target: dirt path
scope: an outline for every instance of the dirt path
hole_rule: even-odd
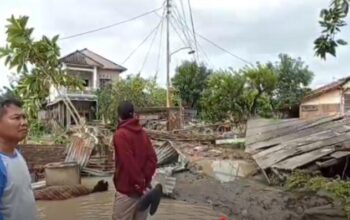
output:
[[[330,217],[323,214],[319,215],[314,215],[306,217],[305,212],[314,207],[318,207],[331,204],[328,198],[312,195],[307,195],[304,193],[289,193],[277,188],[269,187],[256,181],[238,179],[231,183],[226,183],[222,184],[212,178],[187,172],[183,173],[177,175],[177,181],[175,198],[179,200],[187,201],[191,203],[208,204],[212,205],[217,210],[231,217],[228,219],[261,220],[289,220],[312,219],[330,219]],[[339,219],[346,219],[344,218],[336,218]]]

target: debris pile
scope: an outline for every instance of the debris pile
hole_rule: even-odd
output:
[[[275,120],[259,119],[249,121],[246,138],[246,152],[252,155],[253,158],[261,169],[268,181],[273,177],[277,177],[277,180],[283,182],[290,174],[294,169],[303,169],[309,172],[320,172],[325,176],[330,177],[338,175],[343,179],[350,176],[350,172],[348,160],[350,153],[350,117],[345,117],[334,116],[329,117],[305,120],[296,119],[280,120]]]
[[[178,172],[186,170],[188,165],[188,161],[184,155],[179,151],[171,141],[164,141],[162,142],[158,141],[154,141],[153,144],[154,145],[158,160],[158,167],[156,171],[155,177],[155,181],[153,184],[161,183],[163,186],[163,192],[165,195],[172,196],[176,183],[176,179],[173,175]]]

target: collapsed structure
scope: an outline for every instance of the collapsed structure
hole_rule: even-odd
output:
[[[320,172],[325,176],[329,177],[338,175],[343,178],[350,175],[348,159],[350,155],[350,117],[344,116],[331,116],[311,119],[289,119],[285,120],[263,119],[258,119],[249,121],[246,137],[246,152],[250,154],[262,171],[269,182],[273,176],[281,181],[285,181],[287,176],[295,169],[303,169],[309,172]]]

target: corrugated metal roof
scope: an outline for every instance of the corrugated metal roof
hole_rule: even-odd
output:
[[[71,143],[68,146],[68,152],[66,157],[65,162],[74,162],[78,163],[81,167],[85,167],[88,163],[92,152],[95,145],[94,142],[95,141],[91,138],[85,138],[77,136],[73,136],[71,139]]]
[[[65,56],[60,59],[60,61],[64,63],[73,65],[90,66],[96,66],[104,69],[117,70],[121,72],[123,72],[127,70],[126,68],[107,59],[85,48],[86,49],[78,50]]]
[[[79,51],[88,57],[99,63],[103,65],[103,68],[108,69],[114,69],[122,71],[125,71],[126,69],[126,68],[107,59],[93,52],[92,51],[85,48],[85,49]]]

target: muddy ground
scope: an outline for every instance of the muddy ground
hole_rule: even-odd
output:
[[[187,201],[191,203],[200,204],[209,204],[217,211],[227,215],[228,219],[241,220],[290,220],[313,219],[321,220],[332,219],[340,220],[341,219],[346,219],[344,214],[340,208],[331,205],[331,200],[324,196],[304,193],[288,192],[280,188],[270,187],[254,179],[237,179],[233,182],[227,183],[221,183],[212,178],[192,171],[181,173],[176,175],[177,181],[175,192],[175,198],[179,200]]]

